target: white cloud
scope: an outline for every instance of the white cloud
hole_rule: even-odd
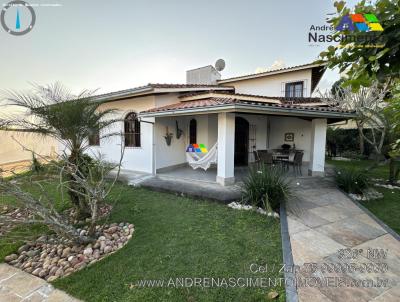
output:
[[[272,66],[266,67],[257,67],[255,72],[258,73],[274,70],[281,69],[286,67],[285,61],[281,59],[277,59],[270,65]]]

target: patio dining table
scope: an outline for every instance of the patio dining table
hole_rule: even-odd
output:
[[[275,160],[277,161],[289,159],[289,154],[275,153],[273,153],[273,158],[274,162]]]

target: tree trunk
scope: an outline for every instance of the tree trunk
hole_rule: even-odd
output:
[[[396,167],[396,163],[394,159],[395,158],[390,157],[389,162],[389,183],[392,185],[394,185],[396,180],[395,178],[396,170],[395,172]]]
[[[73,175],[69,173],[68,177],[70,181],[70,185],[71,189],[67,191],[73,205],[76,210],[76,220],[83,220],[91,216],[89,206],[86,201],[84,197],[75,191],[84,192],[85,189],[77,184]],[[70,163],[79,168],[80,168],[80,162],[79,158],[80,154],[77,150],[72,150],[68,160]]]
[[[359,126],[358,128],[359,136],[359,150],[361,155],[364,155],[365,150],[365,146],[363,132],[363,128]]]

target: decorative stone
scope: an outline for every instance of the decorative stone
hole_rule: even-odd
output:
[[[63,275],[64,273],[63,269],[61,268],[60,268],[55,272],[55,276],[58,276],[59,277]]]
[[[40,254],[40,251],[36,250],[29,250],[31,251],[27,251],[26,255],[29,257],[33,258],[35,256]]]
[[[47,278],[48,283],[49,282],[52,282],[56,280],[58,277],[59,276],[51,276]]]
[[[16,254],[12,254],[5,257],[5,262],[10,262],[17,259],[18,257],[18,255]]]
[[[25,251],[29,250],[30,246],[28,245],[24,245],[22,246],[18,249],[18,253],[20,254],[24,251]]]
[[[108,245],[104,248],[104,254],[110,253],[112,251],[112,247]]]
[[[71,248],[70,247],[66,247],[62,252],[62,253],[61,257],[65,258],[69,256],[71,251]]]
[[[39,276],[39,275],[42,270],[41,268],[39,268],[35,269],[32,273],[34,275]]]
[[[112,226],[114,227],[111,227],[106,231],[111,234],[115,233],[118,229],[118,227],[116,226]]]
[[[279,295],[278,292],[277,292],[274,290],[270,291],[267,295],[267,298],[270,300],[276,299]]]
[[[83,252],[83,253],[85,256],[89,256],[92,255],[93,251],[93,250],[90,246],[89,248],[85,248]]]
[[[93,254],[93,258],[98,259],[100,258],[100,252],[97,248],[96,250],[94,250]]]

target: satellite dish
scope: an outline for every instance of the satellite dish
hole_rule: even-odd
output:
[[[215,64],[215,69],[218,71],[222,71],[225,67],[225,61],[222,59],[218,59]]]

